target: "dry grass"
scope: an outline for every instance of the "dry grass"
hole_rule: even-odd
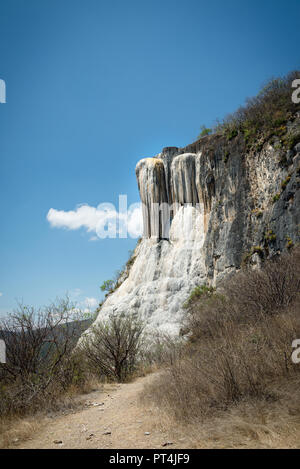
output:
[[[31,409],[26,416],[15,414],[0,416],[0,449],[12,448],[21,442],[30,439],[48,423],[49,419],[61,414],[67,414],[81,408],[86,395],[90,393],[103,388],[103,384],[98,381],[95,377],[90,377],[82,386],[78,387],[74,385],[70,386],[67,392],[58,396],[50,402],[39,403],[39,408]]]
[[[223,296],[204,289],[201,295],[192,295],[192,301],[188,302],[187,319],[183,328],[188,332],[188,338],[176,360],[165,368],[145,392],[147,400],[152,402],[174,418],[178,425],[192,423],[194,429],[201,423],[204,441],[211,432],[214,438],[222,438],[222,444],[232,446],[250,438],[252,442],[256,439],[261,445],[274,443],[283,430],[293,445],[293,428],[300,434],[300,400],[296,394],[300,380],[300,366],[292,363],[291,356],[293,350],[291,345],[293,340],[300,337],[300,300],[299,296],[300,262],[300,251],[298,247],[292,253],[283,255],[280,259],[267,262],[262,271],[246,271],[236,275],[224,288]],[[237,443],[232,438],[232,434],[237,435]],[[226,435],[230,434],[228,441]]]
[[[143,391],[142,400],[147,409],[147,415],[152,415],[152,428],[164,433],[168,433],[170,441],[175,442],[185,448],[300,448],[300,397],[296,390],[300,387],[298,377],[276,386],[277,400],[273,401],[262,399],[248,398],[234,404],[224,410],[217,411],[209,417],[200,420],[196,418],[182,421],[175,417],[174,413],[157,402],[155,403],[149,398],[148,387]]]
[[[20,441],[23,441],[29,438],[33,435],[40,429],[41,425],[41,419],[37,417],[26,418],[15,418],[12,420],[7,418],[0,420],[0,449],[6,449],[11,448],[15,445]]]
[[[294,80],[299,78],[300,74],[300,70],[295,70],[284,77],[271,79],[260,91],[257,96],[246,99],[246,105],[240,108],[234,113],[228,116],[217,126],[216,130],[224,132],[228,140],[230,140],[239,134],[242,134],[248,146],[257,146],[258,140],[266,140],[273,136],[279,137],[288,148],[292,148],[300,139],[300,134],[289,135],[287,126],[287,122],[294,120],[296,113],[300,110],[300,105],[293,103],[291,97],[293,89],[292,84]]]

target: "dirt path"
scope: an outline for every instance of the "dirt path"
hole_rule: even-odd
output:
[[[215,448],[298,448],[300,431],[299,406],[296,402],[289,411],[290,402],[275,402],[266,406],[265,402],[243,403],[228,410],[224,415],[200,424],[180,425],[158,408],[148,403],[143,405],[140,399],[144,387],[149,385],[157,375],[154,373],[128,384],[106,385],[103,390],[84,395],[85,408],[81,407],[71,413],[44,418],[39,423],[35,417],[36,428],[35,433],[27,431],[31,438],[25,441],[20,437],[10,439],[9,447],[29,449],[53,448],[58,449],[132,449]]]
[[[102,448],[162,448],[163,443],[172,442],[169,448],[183,447],[184,441],[173,442],[170,437],[157,423],[160,420],[154,409],[146,409],[140,404],[139,396],[144,386],[152,379],[154,375],[141,378],[132,383],[106,386],[104,391],[96,391],[86,396],[87,408],[70,414],[57,416],[53,418],[47,418],[36,435],[31,439],[20,444],[17,448]]]

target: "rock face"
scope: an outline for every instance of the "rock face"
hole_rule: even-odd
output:
[[[289,150],[285,150],[275,141],[266,143],[257,151],[247,151],[244,140],[238,136],[229,142],[223,135],[214,135],[203,138],[197,142],[182,149],[170,146],[153,158],[142,159],[137,165],[136,174],[143,208],[144,236],[134,252],[134,259],[127,277],[115,292],[108,296],[99,313],[97,321],[111,313],[137,312],[154,328],[159,328],[173,334],[178,333],[182,316],[184,311],[182,307],[194,286],[204,284],[218,286],[223,279],[240,268],[244,261],[256,266],[263,259],[279,253],[300,241],[300,144]],[[300,118],[293,125],[300,131]]]

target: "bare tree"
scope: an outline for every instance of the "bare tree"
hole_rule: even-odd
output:
[[[272,315],[293,303],[299,297],[300,285],[300,248],[298,247],[289,252],[285,253],[279,257],[276,257],[264,263],[261,270],[252,270],[249,268],[244,270],[230,280],[225,287],[227,296],[233,299],[239,311],[245,318],[249,316]]]
[[[97,374],[119,381],[124,381],[133,373],[136,367],[141,346],[142,338],[144,327],[143,323],[132,314],[120,316],[111,315],[108,319],[94,325],[89,333],[84,337],[79,346],[83,351],[89,365]]]
[[[15,312],[0,321],[0,338],[6,342],[6,363],[0,366],[0,383],[5,391],[1,396],[2,400],[2,407],[0,404],[0,413],[5,412],[11,408],[24,411],[30,407],[37,399],[46,398],[52,399],[53,392],[57,394],[68,386],[74,375],[75,358],[72,358],[72,351],[79,337],[87,326],[88,321],[84,321],[80,312],[71,303],[68,297],[61,299],[42,309],[38,309],[20,304]]]

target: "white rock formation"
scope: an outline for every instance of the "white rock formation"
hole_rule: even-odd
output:
[[[172,334],[178,333],[183,303],[193,287],[206,281],[206,273],[202,250],[205,237],[204,226],[204,202],[199,203],[199,196],[196,185],[196,161],[201,157],[190,153],[171,158],[168,149],[164,154],[160,154],[156,157],[143,159],[137,165],[136,171],[140,194],[143,205],[144,237],[138,245],[134,254],[136,259],[131,268],[128,277],[113,294],[109,295],[101,309],[98,320],[112,313],[118,314],[124,312],[138,312],[152,328],[159,328]]]
[[[279,159],[283,157],[268,144],[256,155],[246,153],[244,143],[238,139],[230,144],[221,135],[210,138],[205,138],[183,149],[172,147],[164,149],[157,157],[143,159],[137,164],[136,173],[143,209],[144,237],[135,250],[135,260],[126,278],[116,291],[108,296],[100,311],[97,322],[112,313],[117,314],[135,312],[141,315],[151,327],[174,334],[178,333],[183,312],[183,305],[194,286],[206,283],[215,286],[228,275],[238,269],[245,254],[250,253],[254,246],[260,246],[260,254],[267,256],[285,249],[287,236],[295,242],[299,242],[300,204],[300,168],[300,154],[296,147],[290,154],[288,167],[282,167]],[[287,187],[274,205],[271,198],[280,188],[280,183],[288,174],[292,175]],[[265,233],[272,228],[277,240],[268,243]]]

